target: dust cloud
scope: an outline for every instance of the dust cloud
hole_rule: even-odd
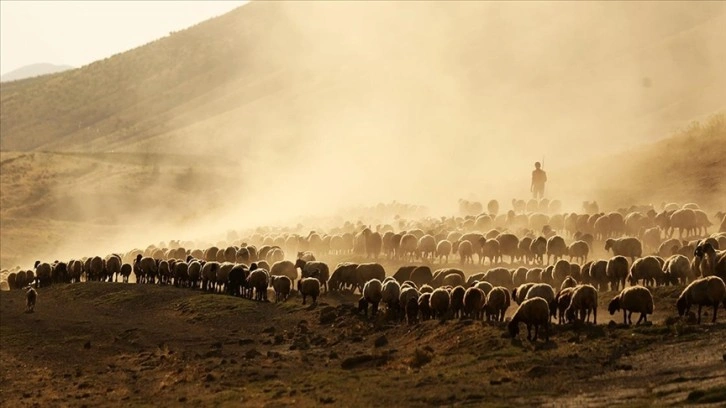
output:
[[[193,198],[188,206],[178,205],[179,217],[137,214],[122,219],[129,225],[145,225],[143,233],[136,227],[126,228],[105,251],[139,247],[169,239],[207,239],[212,243],[227,231],[269,224],[296,225],[301,216],[338,216],[340,221],[355,218],[349,207],[394,201],[425,205],[434,216],[455,213],[457,198],[486,200],[497,197],[505,208],[512,199],[529,197],[529,177],[534,162],[543,160],[549,173],[548,196],[563,200],[566,210],[576,210],[593,188],[567,185],[568,173],[595,159],[640,146],[666,136],[698,117],[724,107],[726,60],[726,3],[482,2],[254,2],[237,11],[239,23],[264,28],[251,40],[245,63],[234,67],[245,86],[239,86],[240,103],[227,95],[229,115],[191,124],[183,114],[169,120],[170,128],[184,128],[174,143],[189,154],[200,153],[198,162],[185,165],[206,176],[183,196]],[[258,80],[270,86],[254,86]]]

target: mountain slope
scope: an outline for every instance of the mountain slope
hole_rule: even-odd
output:
[[[257,135],[293,146],[299,138],[317,138],[320,133],[345,131],[348,124],[375,123],[372,133],[380,134],[380,142],[395,135],[400,141],[390,149],[402,149],[417,138],[435,144],[441,132],[454,132],[475,148],[506,143],[509,139],[532,134],[559,138],[556,147],[542,141],[515,144],[557,154],[561,147],[587,136],[594,144],[607,133],[612,140],[603,147],[615,152],[628,145],[627,130],[649,139],[724,107],[721,90],[726,89],[726,52],[723,47],[726,7],[722,4],[677,5],[560,5],[548,8],[535,5],[455,4],[302,4],[267,2],[249,4],[232,12],[132,50],[61,75],[3,84],[0,150],[131,151],[172,149],[179,154],[197,146],[200,134],[212,139],[201,148],[211,153],[230,143],[251,142]],[[346,124],[329,123],[331,117],[346,119]]]
[[[1,76],[0,77],[0,82],[13,81],[40,76],[57,73],[73,69],[74,67],[67,65],[56,65],[48,63],[38,63],[25,66],[9,72]]]

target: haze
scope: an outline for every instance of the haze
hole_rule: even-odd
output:
[[[597,192],[596,179],[573,185],[572,172],[599,176],[615,172],[622,163],[608,163],[608,155],[641,149],[643,145],[668,136],[694,119],[703,119],[725,108],[726,82],[726,3],[619,3],[469,2],[281,3],[250,3],[238,11],[189,30],[189,43],[210,34],[207,46],[222,47],[228,43],[214,28],[229,30],[242,45],[216,65],[206,60],[206,72],[223,72],[225,80],[203,90],[197,77],[183,79],[188,97],[157,116],[135,111],[157,106],[130,107],[119,117],[111,115],[66,135],[57,135],[39,148],[95,154],[104,151],[193,155],[194,159],[180,166],[214,173],[183,197],[186,204],[163,216],[158,191],[170,183],[162,178],[135,192],[148,208],[111,215],[128,226],[128,236],[118,237],[113,244],[142,247],[160,240],[198,238],[268,223],[293,223],[300,214],[331,215],[347,207],[393,201],[427,205],[435,217],[454,213],[458,198],[500,199],[504,209],[513,197],[529,197],[529,177],[534,162],[545,158],[549,179],[547,196],[562,199],[566,210],[579,210],[579,204]],[[140,104],[153,97],[145,87],[128,87],[118,92],[132,92]],[[130,190],[123,178],[98,184],[100,188]],[[187,55],[156,69],[165,75],[186,62]],[[119,35],[133,35],[136,23],[109,28]],[[114,122],[137,114],[128,128],[114,129]],[[179,51],[178,43],[160,42],[157,49]],[[77,257],[77,242],[57,252]],[[139,236],[134,224],[154,226]],[[69,56],[87,47],[70,45]],[[635,197],[639,203],[649,203],[654,197]],[[149,27],[167,19],[150,17]],[[67,194],[68,185],[53,191]],[[105,73],[99,64],[93,73]],[[101,251],[125,249],[105,247]]]
[[[79,67],[144,44],[209,18],[225,13],[248,2],[238,0],[216,1],[61,1],[17,1],[3,0],[0,4],[0,72],[4,74],[22,66],[43,62],[68,65]]]

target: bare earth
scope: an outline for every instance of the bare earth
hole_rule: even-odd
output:
[[[338,293],[323,296],[316,306],[303,306],[297,295],[279,305],[173,287],[112,283],[82,283],[41,289],[35,313],[24,313],[24,292],[0,292],[0,406],[176,406],[183,402],[196,406],[459,406],[533,406],[628,406],[706,404],[721,406],[726,402],[726,314],[722,310],[717,322],[695,325],[671,319],[680,286],[655,289],[656,309],[653,325],[629,328],[611,322],[605,306],[614,293],[601,293],[597,325],[554,327],[550,343],[526,341],[526,329],[516,340],[507,337],[504,324],[466,320],[428,321],[413,325],[395,324],[382,315],[370,320],[352,310],[358,295]]]

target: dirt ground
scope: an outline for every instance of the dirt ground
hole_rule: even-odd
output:
[[[82,283],[41,289],[35,313],[24,313],[24,292],[0,292],[0,406],[177,406],[182,403],[198,406],[459,406],[613,406],[680,405],[694,403],[721,406],[726,402],[726,312],[722,311],[717,323],[699,326],[672,319],[674,302],[682,288],[672,287],[655,289],[656,309],[652,324],[629,329],[611,321],[605,306],[613,293],[601,293],[597,325],[553,327],[550,343],[526,341],[526,330],[516,339],[508,338],[504,324],[466,320],[428,321],[413,325],[398,324],[382,315],[370,320],[353,312],[357,295],[338,293],[323,296],[315,306],[304,306],[296,295],[283,304],[267,303],[173,287],[112,283]]]

